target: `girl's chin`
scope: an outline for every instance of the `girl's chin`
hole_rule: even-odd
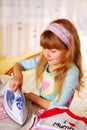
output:
[[[48,62],[48,63],[51,67],[53,64],[54,63]]]
[[[57,63],[49,62],[47,63],[51,66],[55,66],[59,64]]]
[[[55,65],[55,62],[51,61],[47,61],[49,65],[53,65],[51,66]]]
[[[49,60],[48,63],[49,64],[51,65],[52,64]]]

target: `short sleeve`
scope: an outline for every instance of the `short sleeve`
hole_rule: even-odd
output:
[[[23,70],[26,70],[36,68],[37,63],[40,57],[38,56],[30,59],[22,60],[19,62],[18,63],[22,66]]]

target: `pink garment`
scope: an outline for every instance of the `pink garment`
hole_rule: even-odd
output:
[[[45,90],[47,90],[49,88],[50,84],[50,82],[49,81],[45,81],[43,78],[41,85],[42,85],[42,89]]]

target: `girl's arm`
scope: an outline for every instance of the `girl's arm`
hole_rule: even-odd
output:
[[[13,77],[10,82],[10,86],[11,90],[15,92],[18,88],[21,88],[23,81],[22,68],[23,67],[19,64],[17,62],[14,66],[13,71]]]
[[[67,102],[69,101],[71,97],[74,93],[76,88],[77,88],[78,85],[79,73],[78,69],[75,65],[71,67],[66,76],[63,84],[63,87],[59,100],[53,101],[51,101],[50,106],[66,106]]]
[[[30,69],[36,68],[38,60],[39,60],[40,56],[36,56],[36,57],[24,60],[22,60],[19,62],[18,62],[22,67],[22,68],[24,71]]]
[[[30,59],[22,60],[14,65],[13,71],[13,75],[14,73],[12,80],[11,78],[10,87],[12,91],[16,91],[19,87],[21,89],[22,88],[23,78],[22,71],[25,70],[23,71],[30,69],[35,68],[39,59],[39,56],[35,57]]]
[[[39,96],[31,92],[29,93],[24,93],[24,94],[26,98],[27,99],[28,99],[33,102],[45,109],[48,109],[50,105],[50,101],[42,98]]]

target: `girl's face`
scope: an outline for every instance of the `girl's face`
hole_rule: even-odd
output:
[[[64,54],[65,51],[64,50],[52,49],[44,49],[43,47],[43,54],[47,60],[48,64],[52,65],[56,65],[60,63],[61,61],[62,63],[62,60],[64,57],[65,52]]]

